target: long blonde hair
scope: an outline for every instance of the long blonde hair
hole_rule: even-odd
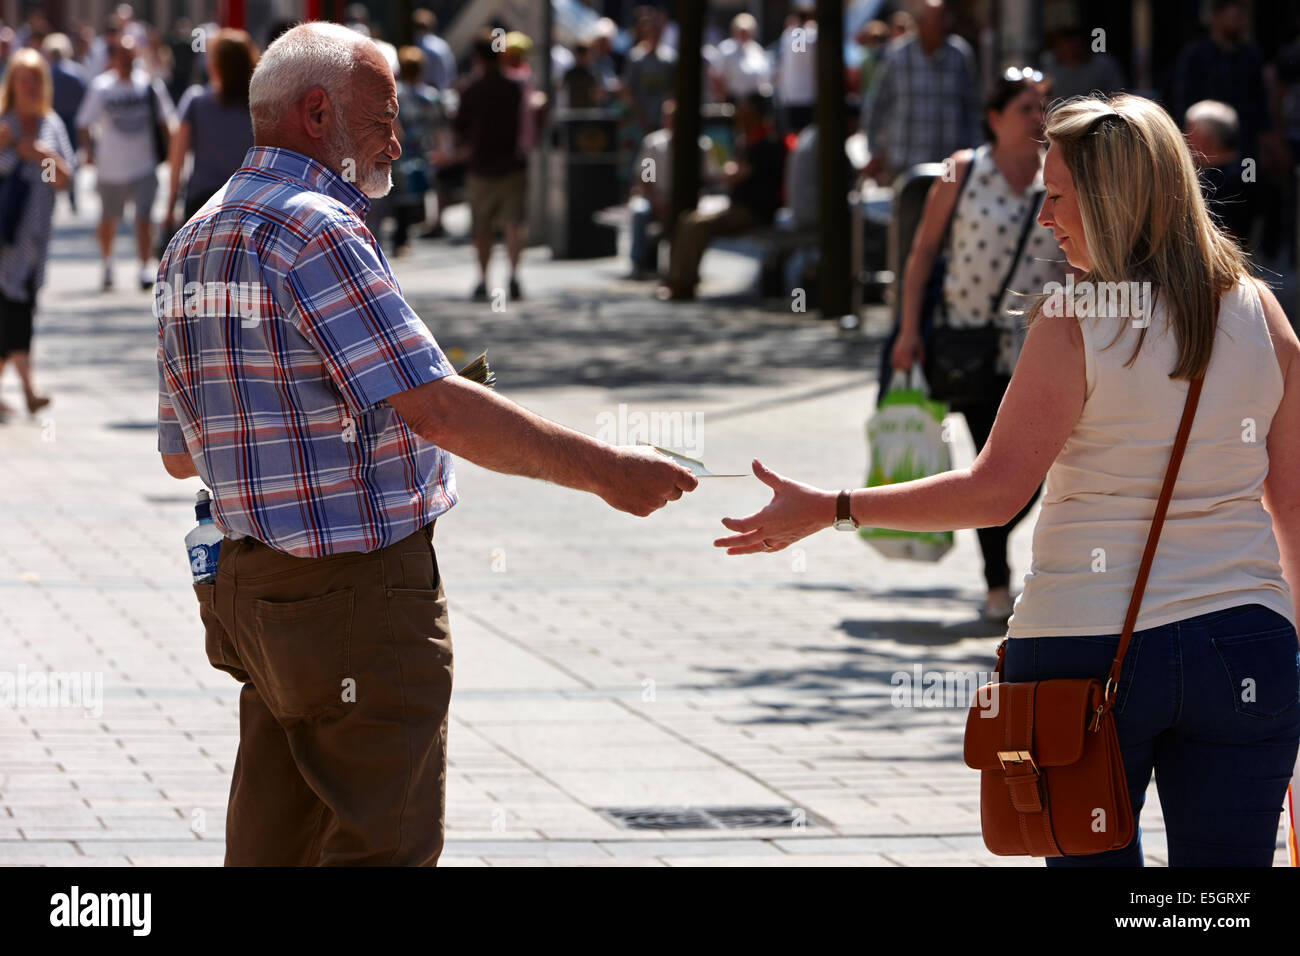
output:
[[[41,115],[47,115],[52,112],[53,86],[50,69],[41,53],[33,48],[25,47],[16,51],[9,60],[0,84],[0,115],[4,114],[14,107],[13,86],[15,73],[20,69],[29,68],[37,70],[42,79]]]
[[[1073,180],[1091,266],[1083,279],[1093,283],[1149,281],[1153,294],[1148,310],[1161,296],[1176,335],[1178,353],[1170,378],[1191,380],[1204,373],[1209,362],[1221,296],[1249,273],[1246,256],[1232,238],[1219,229],[1207,210],[1192,156],[1178,127],[1163,108],[1151,100],[1126,93],[1110,97],[1078,97],[1056,103],[1046,115],[1045,136],[1058,149]],[[1146,336],[1143,327],[1127,367],[1135,360]],[[1031,320],[1041,312],[1042,300],[1031,311]]]

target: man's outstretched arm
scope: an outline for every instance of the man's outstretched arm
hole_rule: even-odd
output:
[[[445,450],[489,470],[543,480],[595,494],[618,510],[644,517],[697,486],[697,479],[686,470],[648,448],[617,448],[540,417],[487,388],[455,374],[390,396],[388,402],[414,432]]]

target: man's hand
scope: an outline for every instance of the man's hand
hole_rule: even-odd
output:
[[[614,508],[640,517],[644,517],[663,507],[670,501],[679,499],[684,492],[691,491],[697,487],[699,481],[686,469],[646,446],[611,447],[608,468],[601,477],[598,495]]]
[[[94,150],[94,142],[88,130],[84,128],[78,128],[78,138],[84,158],[82,162],[82,166],[93,166],[95,163]]]

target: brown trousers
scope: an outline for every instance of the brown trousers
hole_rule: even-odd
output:
[[[250,538],[222,542],[216,583],[195,585],[210,663],[243,683],[240,699],[240,741],[231,784],[226,827],[226,865],[435,865],[443,847],[447,721],[452,681],[452,652],[445,599],[432,544],[433,524],[374,553],[345,553],[318,559],[292,558]]]

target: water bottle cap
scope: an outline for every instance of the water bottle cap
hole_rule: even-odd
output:
[[[211,520],[211,500],[209,492],[205,489],[201,489],[196,495],[195,515],[197,520]]]

